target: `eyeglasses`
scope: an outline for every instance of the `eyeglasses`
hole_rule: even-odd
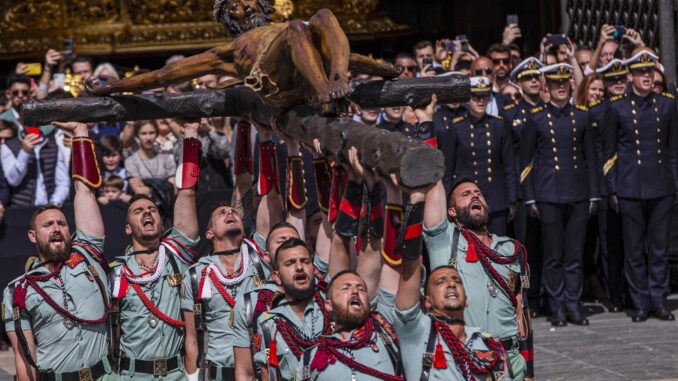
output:
[[[17,95],[18,97],[19,93],[24,96],[28,96],[30,92],[28,91],[30,90],[15,90],[11,91],[12,96],[16,97]]]
[[[494,58],[492,59],[491,59],[494,65],[497,65],[501,63],[505,64],[509,64],[510,60],[510,58]]]
[[[405,71],[416,72],[418,68],[416,65],[412,65],[410,66],[403,66],[403,71]]]
[[[493,70],[492,68],[483,68],[475,70],[475,75],[478,76],[484,75],[482,74],[485,73],[488,75],[492,74]]]

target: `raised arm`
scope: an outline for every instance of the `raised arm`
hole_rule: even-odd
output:
[[[177,171],[176,185],[179,190],[174,207],[174,224],[175,228],[187,237],[193,240],[197,239],[199,235],[199,227],[196,206],[195,189],[199,172],[200,142],[197,140],[199,123],[187,123],[184,127],[183,163],[179,167]]]
[[[391,259],[382,261],[379,283],[380,287],[387,291],[395,294],[398,289],[398,284],[400,277],[400,273],[402,266],[402,258],[400,264],[394,263],[398,261],[396,253],[396,243],[399,227],[398,223],[402,220],[402,193],[397,187],[394,181],[392,182],[383,182],[386,188],[387,198],[385,212],[385,217],[384,238],[382,244],[382,255]]]
[[[412,237],[407,243],[408,248],[402,250],[402,269],[396,296],[396,305],[397,309],[402,311],[410,309],[419,303],[420,299],[420,289],[421,275],[420,258],[422,243],[421,231],[420,230],[418,236]],[[416,204],[425,200],[428,204],[428,196],[421,192],[413,192],[410,196],[410,203]],[[403,221],[403,224],[412,225],[416,225],[418,214],[414,212],[409,215],[415,220],[407,221]],[[442,187],[442,183],[439,181],[436,187]]]
[[[287,162],[286,175],[287,179],[286,194],[287,216],[286,221],[295,227],[302,239],[305,239],[306,223],[306,208],[308,199],[305,187],[303,169],[303,162],[298,141],[291,139],[288,135],[284,138],[287,150]],[[271,122],[272,128],[277,131],[277,126],[274,118]]]
[[[74,202],[75,225],[77,229],[97,237],[103,237],[105,233],[103,220],[96,199],[95,190],[101,185],[102,181],[94,150],[94,143],[88,136],[87,124],[75,122],[53,122],[54,125],[73,134],[72,144],[73,170],[72,176],[74,180],[75,195]]]
[[[258,185],[259,193],[262,197],[258,208],[256,212],[256,228],[258,233],[265,237],[267,237],[271,227],[282,221],[282,217],[284,208],[280,188],[279,174],[277,162],[277,152],[275,144],[272,139],[273,134],[270,130],[254,122],[259,138],[259,181]]]
[[[206,74],[231,75],[237,76],[238,74],[233,64],[232,42],[209,50],[203,53],[185,58],[172,63],[160,69],[105,84],[99,84],[93,77],[86,82],[86,87],[89,93],[96,95],[104,95],[116,92],[136,92],[155,88],[164,87],[170,84],[199,77]]]

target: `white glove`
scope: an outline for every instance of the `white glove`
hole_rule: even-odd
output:
[[[186,377],[188,381],[199,381],[199,375],[200,369],[197,369],[194,373],[190,374],[186,373]]]

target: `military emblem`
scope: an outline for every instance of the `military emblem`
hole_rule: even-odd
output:
[[[69,330],[73,328],[75,324],[75,323],[70,317],[66,316],[63,320],[63,325]]]
[[[253,280],[256,287],[260,286],[265,283],[265,281],[261,279],[260,279],[258,275],[253,275]]]
[[[498,291],[499,291],[495,283],[491,281],[488,284],[488,291],[490,295],[494,298],[498,295]]]
[[[261,334],[257,334],[259,333],[253,335],[253,340],[252,338],[253,343],[253,347],[256,352],[257,352],[260,350],[261,346],[261,341],[262,337]]]
[[[147,321],[149,325],[151,328],[155,328],[156,327],[158,323],[158,319],[154,314],[150,314],[147,319]]]
[[[530,70],[538,70],[537,66],[536,61],[532,60],[528,62],[527,68]]]
[[[72,252],[69,258],[69,259],[64,262],[68,267],[72,269],[84,260],[84,258],[78,253],[74,251],[75,252]]]
[[[166,276],[166,278],[167,282],[170,287],[175,287],[179,286],[182,282],[183,278],[182,274],[171,274]]]
[[[489,362],[493,362],[495,359],[495,352],[493,351],[488,351],[474,350],[475,356],[480,360]]]
[[[509,269],[508,280],[509,286],[512,288],[514,288],[515,283],[514,278],[515,275],[514,271]]]

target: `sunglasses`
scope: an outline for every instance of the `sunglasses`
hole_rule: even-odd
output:
[[[475,70],[475,75],[478,76],[484,75],[482,74],[485,73],[488,75],[492,74],[493,70],[492,68],[483,68]]]
[[[403,70],[405,71],[416,72],[418,68],[416,65],[411,65],[413,66],[403,66]]]
[[[494,65],[498,65],[500,63],[507,64],[510,62],[510,58],[494,58],[496,59],[492,59],[492,61]]]
[[[21,95],[26,96],[28,96],[30,92],[28,91],[30,90],[14,90],[11,92],[12,96],[16,97],[17,96],[21,93]]]
[[[525,75],[520,78],[520,81],[530,81],[534,79],[540,80],[540,75],[538,74],[528,74],[530,75]]]
[[[616,77],[611,77],[605,78],[605,82],[606,81],[613,83],[623,82],[626,81],[626,76],[614,76]]]
[[[662,87],[663,89],[664,85],[664,82],[662,81],[654,81],[653,84],[653,86],[658,87]]]
[[[649,67],[645,68],[631,69],[631,74],[634,75],[644,75],[648,73],[650,73],[654,70],[652,67]]]

